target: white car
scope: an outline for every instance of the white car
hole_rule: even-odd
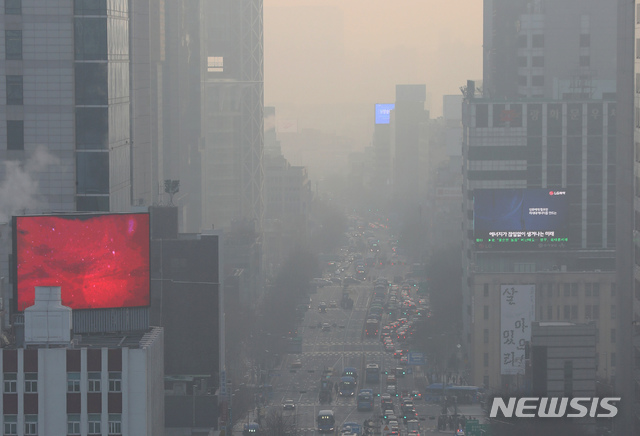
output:
[[[294,410],[295,408],[295,404],[293,400],[289,399],[288,399],[284,401],[283,405],[283,409],[286,410]]]

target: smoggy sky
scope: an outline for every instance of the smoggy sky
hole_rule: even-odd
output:
[[[265,106],[275,106],[278,122],[296,119],[299,130],[311,128],[352,138],[354,151],[370,144],[373,127],[373,104],[395,102],[395,84],[426,84],[428,97],[426,108],[431,110],[432,118],[441,115],[443,94],[460,94],[459,88],[468,79],[482,79],[482,0],[264,0],[264,36]]]

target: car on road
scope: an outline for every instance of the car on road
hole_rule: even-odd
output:
[[[292,367],[290,368],[300,368],[302,367],[302,363],[300,359],[296,359],[292,361],[290,366]]]
[[[321,327],[321,330],[325,332],[331,331],[331,325],[328,323],[323,323]]]
[[[283,405],[283,409],[286,410],[294,410],[295,408],[295,404],[293,400],[289,399],[288,399],[284,401]]]
[[[400,364],[407,365],[408,363],[408,356],[404,355],[400,358]]]
[[[329,300],[329,304],[328,307],[331,308],[337,308],[338,306],[336,301],[335,300],[331,300],[330,302]]]
[[[416,400],[422,400],[422,394],[417,390],[413,390],[411,393],[415,401]]]
[[[396,349],[394,353],[394,357],[398,359],[400,359],[404,354],[403,350],[401,349]]]
[[[385,350],[388,351],[394,351],[395,346],[394,345],[392,342],[385,344]]]

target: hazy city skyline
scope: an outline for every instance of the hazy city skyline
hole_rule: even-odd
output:
[[[395,101],[395,84],[426,84],[428,94],[426,108],[431,110],[432,117],[440,116],[442,111],[442,95],[460,93],[459,88],[469,79],[482,79],[482,0],[405,0],[399,4],[380,1],[296,0],[267,0],[264,4],[265,106],[275,106],[278,120],[296,120],[298,129],[312,128],[352,139],[354,152],[370,144],[373,127],[373,104]]]

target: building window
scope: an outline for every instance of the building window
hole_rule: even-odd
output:
[[[88,434],[93,434],[97,435],[101,434],[101,415],[99,414],[88,414]]]
[[[563,289],[564,297],[569,297],[570,295],[571,290],[570,285],[569,283],[564,283],[563,285]]]
[[[224,66],[223,57],[221,56],[209,56],[207,59],[207,71],[210,72],[223,72],[224,70]]]
[[[68,429],[67,431],[68,435],[80,435],[80,415],[78,414],[68,414]]]
[[[617,306],[615,305],[611,305],[611,319],[616,319],[617,315]]]
[[[37,435],[38,433],[38,415],[25,415],[25,430],[24,434],[27,435]]]
[[[535,67],[544,67],[544,57],[542,56],[534,56],[532,59],[532,66]]]
[[[24,150],[24,121],[20,120],[7,120],[6,124],[7,128],[7,150]]]
[[[571,311],[571,307],[568,305],[564,305],[564,320],[568,320],[570,319]]]
[[[543,48],[544,46],[544,35],[542,34],[538,34],[536,35],[532,35],[532,48]]]
[[[616,343],[616,329],[611,329],[611,343]]]
[[[552,320],[553,318],[553,306],[549,305],[547,308],[547,318],[548,320]]]
[[[22,11],[22,0],[5,0],[5,14],[8,15],[21,15]]]
[[[590,66],[590,56],[586,55],[584,55],[579,57],[579,65],[582,67],[586,67]]]
[[[109,372],[109,392],[121,392],[121,372]]]
[[[578,283],[571,283],[571,296],[573,297],[577,297],[578,295]]]
[[[592,306],[590,305],[585,305],[585,319],[589,320],[590,319],[592,318]]]
[[[585,283],[585,296],[587,297],[591,297],[592,295],[592,283]]]
[[[75,60],[107,60],[107,17],[75,17],[74,22]]]
[[[16,393],[17,391],[17,374],[15,373],[5,373],[4,376],[4,393]]]
[[[615,367],[616,365],[616,353],[614,352],[612,352],[610,362],[612,367]]]
[[[118,435],[122,433],[121,426],[122,428],[121,421],[121,414],[109,414],[108,417],[108,434],[111,435]]]
[[[537,76],[532,76],[532,86],[543,86],[544,84],[544,76],[542,75],[535,75]]]
[[[590,34],[581,34],[580,37],[580,47],[587,48],[585,47],[590,47]]]
[[[489,355],[488,353],[484,353],[484,367],[488,367],[489,365]]]
[[[616,296],[616,285],[615,283],[611,283],[611,296],[614,297]]]
[[[525,76],[519,75],[517,78],[517,84],[520,86],[527,86],[528,82],[527,80],[527,76]]]
[[[108,105],[108,71],[106,62],[92,62],[90,63],[75,63],[75,99],[76,105]]]
[[[523,34],[519,35],[518,36],[518,41],[517,39],[518,44],[518,48],[527,48],[528,44],[528,40],[527,35],[521,35]]]
[[[487,283],[486,282],[483,286],[484,297],[488,297],[489,295],[489,284]]]
[[[37,393],[37,381],[38,377],[37,373],[25,373],[24,375],[25,379],[24,384],[25,382],[25,393]]]
[[[488,305],[484,305],[484,319],[487,320],[489,319],[489,307]]]
[[[572,305],[571,308],[571,318],[572,320],[576,320],[578,317],[578,306],[576,305]]]
[[[490,376],[487,375],[483,376],[483,383],[485,388],[488,388],[489,384],[489,377]]]
[[[8,60],[22,60],[22,30],[5,30],[5,58]]]
[[[598,318],[599,320],[599,305],[593,305],[592,308],[592,318],[597,320]]]
[[[108,150],[108,130],[109,116],[107,107],[78,107],[76,110],[76,150]]]
[[[101,373],[99,372],[89,372],[88,375],[88,392],[101,392]]]
[[[6,75],[6,105],[23,105],[23,75]]]
[[[489,343],[489,331],[488,329],[484,329],[484,343]]]
[[[17,429],[17,415],[4,415],[3,420],[4,418],[4,435],[16,435],[18,434]]]
[[[68,372],[67,375],[67,392],[72,393],[76,392],[80,392],[80,373],[78,372]]]
[[[599,297],[600,285],[599,283],[593,283],[593,296],[595,297]]]
[[[108,151],[100,151],[92,152],[84,151],[76,153],[76,176],[77,184],[76,188],[78,194],[109,194],[109,155]]]
[[[107,12],[106,9],[107,2],[103,0],[102,1],[90,0],[74,0],[74,15],[106,15]]]
[[[523,67],[523,68],[528,66],[528,58],[525,56],[518,56],[518,67]]]

